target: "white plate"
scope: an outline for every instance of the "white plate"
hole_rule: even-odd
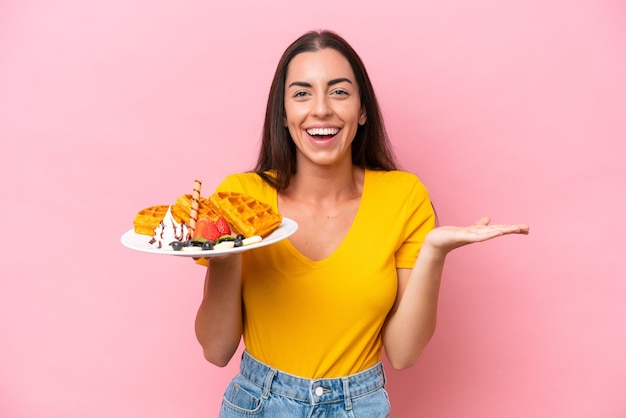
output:
[[[262,247],[276,243],[285,239],[295,233],[298,227],[296,222],[288,218],[283,217],[281,225],[275,230],[261,241],[257,243],[234,248],[219,250],[206,250],[202,251],[196,250],[187,250],[175,251],[170,247],[158,249],[152,246],[149,242],[152,238],[149,236],[135,233],[133,228],[121,236],[121,243],[128,248],[138,251],[155,254],[180,256],[185,257],[209,257],[242,252]]]

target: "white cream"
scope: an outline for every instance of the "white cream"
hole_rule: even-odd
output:
[[[173,241],[183,241],[188,239],[189,231],[188,226],[184,223],[177,223],[171,212],[171,205],[163,219],[154,231],[154,236],[151,240],[150,243],[153,247],[167,249],[171,249],[170,243]]]

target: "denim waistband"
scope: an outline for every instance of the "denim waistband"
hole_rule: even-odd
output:
[[[346,407],[350,407],[351,399],[379,390],[385,386],[386,379],[382,363],[378,363],[370,368],[355,374],[337,378],[319,379],[309,379],[300,377],[283,372],[261,362],[252,357],[248,352],[244,350],[240,368],[240,374],[258,386],[263,389],[263,397],[267,398],[271,393],[304,402],[310,402],[312,405],[337,402],[346,402]]]

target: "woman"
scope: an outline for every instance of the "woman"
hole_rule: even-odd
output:
[[[204,297],[197,315],[196,333],[208,361],[219,366],[227,365],[243,337],[246,349],[241,362],[241,373],[233,379],[224,396],[220,417],[385,417],[390,414],[384,372],[380,361],[383,347],[391,365],[398,370],[413,365],[434,333],[441,275],[446,255],[457,247],[511,233],[528,233],[527,225],[490,225],[487,217],[468,227],[435,227],[435,216],[426,189],[415,175],[397,170],[371,83],[358,54],[335,33],[325,31],[306,33],[286,49],[278,65],[269,95],[261,149],[255,172],[228,176],[217,189],[246,193],[270,204],[284,216],[295,220],[300,228],[287,240],[248,252],[211,259],[207,272]]]

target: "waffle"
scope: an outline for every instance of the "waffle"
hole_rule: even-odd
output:
[[[168,205],[161,205],[157,206],[154,206],[143,209],[137,213],[134,219],[134,231],[138,234],[153,236],[154,234],[154,230],[161,222],[166,214],[169,207]]]
[[[177,222],[182,222],[186,224],[190,224],[190,217],[192,202],[192,194],[185,194],[178,197],[175,203],[172,207],[172,214]],[[217,219],[217,215],[212,211],[207,198],[199,197],[198,204],[198,214],[197,218],[200,219],[204,217],[208,217],[214,221]]]
[[[235,233],[242,234],[246,237],[257,235],[264,237],[276,229],[282,222],[282,216],[269,205],[254,198],[243,194],[231,192],[216,192],[208,198],[208,203],[211,209],[216,213],[224,217],[232,229]]]

